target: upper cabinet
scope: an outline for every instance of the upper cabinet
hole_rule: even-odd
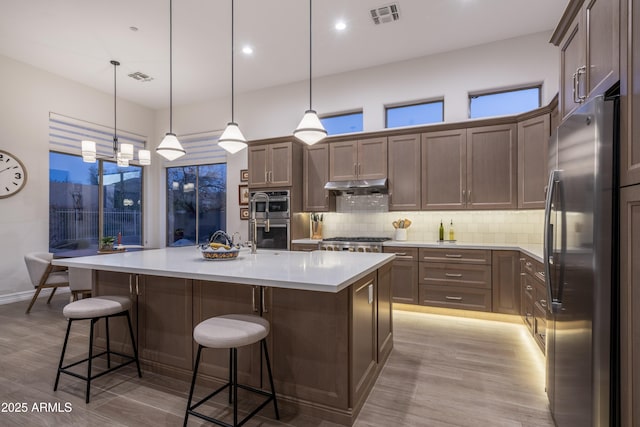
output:
[[[431,132],[422,134],[422,148],[421,152],[422,162],[422,172],[421,176],[422,186],[422,210],[465,209],[466,181],[466,144],[467,136],[466,129],[455,129],[448,131]]]
[[[508,209],[517,207],[517,157],[516,124],[488,126],[467,129],[467,180],[466,203],[469,209]]]
[[[620,79],[621,110],[620,133],[620,184],[624,186],[636,184],[640,184],[640,0],[621,1],[623,7],[622,16],[628,17],[629,27],[625,25],[621,26],[620,50],[621,54]]]
[[[300,156],[296,154],[302,149],[291,142],[280,142],[282,143],[262,144],[248,147],[249,179],[249,187],[254,188],[283,187],[288,187],[293,185],[294,170],[300,167]]]
[[[383,137],[352,141],[335,142],[329,144],[329,181],[338,181],[372,179],[379,179],[387,177],[387,137]]]
[[[393,136],[388,137],[388,167],[389,189],[389,210],[396,211],[405,211],[420,210],[421,206],[421,187],[420,183],[421,179],[421,146],[420,135],[416,134],[411,135]]]
[[[548,175],[548,153],[550,130],[550,113],[545,113],[539,116],[518,122],[518,207],[524,209],[544,208],[545,202],[545,191]]]
[[[619,79],[619,0],[571,0],[568,5],[562,18],[550,41],[560,48],[560,110],[563,119],[578,106],[594,95],[602,94]]]
[[[326,212],[335,209],[335,195],[330,194],[324,187],[329,177],[329,144],[317,144],[305,148],[303,158],[303,181],[304,185],[303,192],[303,211],[312,212]]]
[[[499,125],[425,133],[422,137],[422,209],[429,210],[456,209],[508,209],[517,207],[517,159],[516,126],[512,124]]]

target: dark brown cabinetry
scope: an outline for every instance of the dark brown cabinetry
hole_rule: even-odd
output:
[[[371,179],[379,179],[387,177],[387,137],[382,137],[351,141],[334,142],[329,144],[330,155],[329,166],[329,173],[330,181],[337,181]]]
[[[547,295],[544,274],[544,269],[543,264],[527,255],[522,254],[519,259],[520,263],[520,272],[521,300],[520,313],[524,322],[540,348],[545,353],[546,327]]]
[[[134,335],[138,344],[138,335],[137,294],[139,291],[139,280],[138,276],[134,274],[102,271],[96,271],[95,290],[95,296],[108,295],[129,297],[132,302],[130,310],[130,315],[133,325]],[[110,343],[112,350],[122,352],[126,354],[132,354],[133,350],[131,345],[127,323],[125,318],[120,317],[112,319],[109,326],[110,336]],[[106,339],[105,326],[104,322],[99,322],[96,331],[96,345],[102,348],[106,348]]]
[[[619,8],[620,2],[616,0],[571,0],[560,22],[550,41],[560,48],[560,111],[563,118],[592,96],[603,93],[619,79]]]
[[[391,293],[393,302],[397,303],[414,304],[418,304],[418,248],[385,246],[382,250],[386,253],[394,253],[396,256],[392,263],[391,272],[391,283],[392,288]]]
[[[306,244],[308,243],[303,244],[299,243],[296,243],[291,245],[291,250],[294,251],[301,251],[310,252],[315,250],[319,250],[319,243],[311,244]]]
[[[516,125],[509,124],[472,128],[467,130],[467,169],[466,206],[471,209],[508,209],[517,207],[517,139]]]
[[[388,139],[388,167],[389,189],[389,210],[409,211],[420,210],[421,206],[421,140],[420,135],[414,134],[413,135],[391,136]]]
[[[621,16],[628,19],[629,26],[621,24],[620,51],[621,56],[620,77],[621,111],[620,134],[620,185],[625,186],[640,183],[640,0],[624,0],[620,2],[623,9]]]
[[[427,210],[456,209],[505,209],[517,207],[517,137],[515,124],[507,124],[427,133],[422,135],[422,209]]]
[[[544,208],[545,200],[545,190],[548,179],[548,154],[550,131],[550,116],[547,112],[539,116],[518,122],[518,208],[527,209]]]
[[[466,181],[466,129],[455,129],[455,130],[432,132],[422,134],[421,166],[422,170],[421,178],[422,186],[422,210],[465,209]]]
[[[621,361],[621,425],[628,426],[637,426],[640,422],[640,313],[638,309],[640,305],[640,243],[640,185],[621,188],[620,213],[620,315]]]
[[[492,253],[492,265],[491,269],[492,279],[492,306],[494,312],[508,314],[520,314],[520,287],[519,274],[520,272],[519,251],[512,251],[494,250]]]
[[[477,250],[443,249],[436,249],[420,248],[419,253],[420,260],[419,267],[419,294],[420,304],[441,307],[483,311],[491,311],[491,251]],[[436,262],[445,260],[445,262]]]
[[[293,185],[294,179],[301,169],[301,163],[302,149],[297,143],[289,142],[281,142],[268,144],[252,145],[248,147],[249,181],[249,187],[254,188],[285,187],[289,187]]]
[[[329,144],[317,144],[305,148],[303,156],[303,210],[307,212],[327,212],[335,209],[335,196],[323,188],[328,180],[329,181]]]

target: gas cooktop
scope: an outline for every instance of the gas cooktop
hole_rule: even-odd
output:
[[[327,238],[323,239],[323,242],[361,242],[365,243],[369,242],[376,243],[383,242],[391,239],[387,237],[333,237],[331,238]]]

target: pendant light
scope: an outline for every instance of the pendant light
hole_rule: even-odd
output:
[[[305,113],[296,130],[294,130],[293,135],[300,140],[308,145],[312,145],[320,141],[326,137],[327,133],[318,117],[316,112],[312,107],[312,0],[309,0],[309,109],[305,111]]]
[[[113,143],[113,155],[110,157],[99,157],[102,159],[108,158],[115,159],[119,167],[129,167],[129,161],[134,159],[134,148],[133,144],[125,143],[119,143],[117,135],[117,67],[121,64],[117,61],[111,59],[110,63],[114,66],[114,120]],[[97,159],[96,142],[89,140],[82,140],[82,151],[83,161],[90,163],[95,163]],[[150,152],[147,150],[139,150],[140,165],[150,165]]]
[[[234,119],[234,0],[231,0],[231,122],[228,123],[226,128],[218,140],[218,145],[228,152],[234,154],[247,147],[247,143],[245,138]]]
[[[170,0],[170,15],[169,13],[170,21],[170,95],[170,106],[169,110],[170,118],[170,126],[169,131],[156,149],[157,153],[169,161],[175,160],[182,156],[186,153],[176,136],[172,130],[172,0]]]

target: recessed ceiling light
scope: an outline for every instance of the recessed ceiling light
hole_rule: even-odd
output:
[[[341,31],[345,29],[346,29],[346,23],[343,21],[338,21],[335,25],[335,29]]]
[[[252,46],[248,46],[248,45],[243,47],[242,52],[248,55],[252,54],[253,52]]]
[[[140,29],[139,28],[134,26],[130,26],[129,29],[134,32],[136,32]]]

